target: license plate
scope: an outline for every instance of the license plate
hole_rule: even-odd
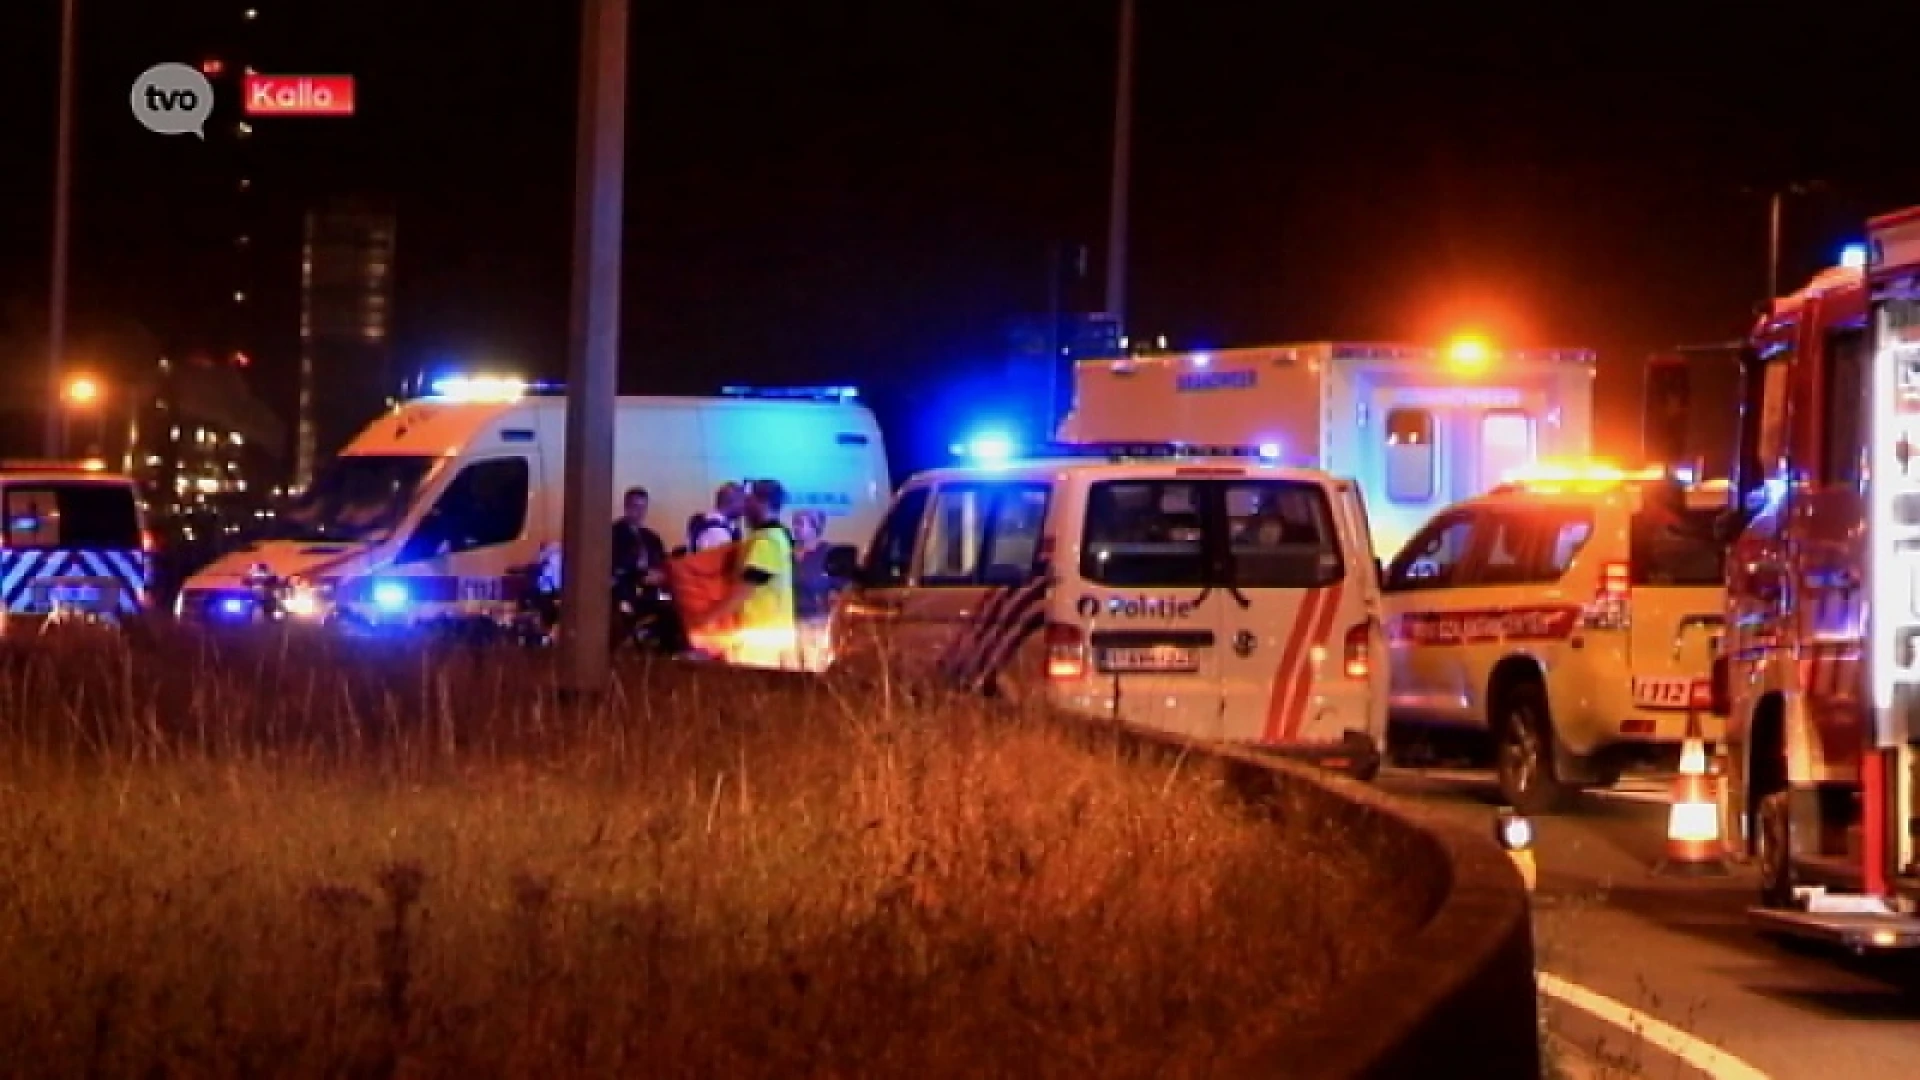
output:
[[[58,584],[50,587],[49,593],[50,603],[57,607],[80,608],[94,608],[100,606],[103,591],[99,586],[88,584]]]
[[[1634,678],[1632,682],[1632,696],[1635,707],[1662,709],[1684,709],[1688,705],[1691,689],[1691,680],[1683,678]]]
[[[1101,652],[1100,663],[1102,670],[1110,672],[1190,672],[1198,670],[1198,662],[1194,649],[1182,646],[1160,645],[1152,646],[1107,648]]]

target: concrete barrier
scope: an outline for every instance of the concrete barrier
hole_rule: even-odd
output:
[[[1347,984],[1321,1012],[1224,1071],[1220,1075],[1299,1078],[1473,1077],[1477,1080],[1538,1080],[1543,1071],[1529,900],[1513,862],[1491,837],[1412,811],[1371,787],[1287,761],[1138,729],[1121,729],[1122,737],[1146,755],[1206,757],[1222,763],[1231,786],[1244,797],[1279,814],[1304,813],[1348,830],[1394,864],[1426,915],[1418,932],[1397,946],[1391,959]]]

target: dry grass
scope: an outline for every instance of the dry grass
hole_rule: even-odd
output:
[[[1423,914],[1370,854],[1283,807],[1277,824],[1233,801],[1211,769],[1130,762],[1101,739],[952,702],[911,707],[877,689],[660,666],[625,670],[614,702],[588,710],[556,702],[543,655],[356,648],[288,639],[220,653],[178,636],[136,653],[81,642],[6,652],[0,692],[0,1071],[31,1075],[546,1076],[1206,1075],[1213,1063],[1309,1016],[1329,990],[1374,962]]]

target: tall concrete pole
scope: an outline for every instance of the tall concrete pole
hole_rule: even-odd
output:
[[[76,0],[63,0],[58,75],[58,108],[55,164],[46,403],[48,411],[45,433],[46,456],[57,459],[65,454],[65,402],[63,398],[63,376],[65,364],[70,221],[73,74]]]
[[[620,307],[628,0],[584,0],[577,153],[575,241],[565,448],[561,670],[562,689],[577,696],[598,697],[610,684],[611,552],[615,408]]]
[[[1115,114],[1105,297],[1106,314],[1115,322],[1120,334],[1126,334],[1126,278],[1128,239],[1130,157],[1132,118],[1135,0],[1121,0],[1116,88]]]

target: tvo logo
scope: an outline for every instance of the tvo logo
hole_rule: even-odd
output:
[[[1089,594],[1080,596],[1076,606],[1077,613],[1085,620],[1100,617],[1130,619],[1187,619],[1194,614],[1195,604],[1189,600],[1168,597],[1138,596],[1131,597],[1111,596],[1104,598]]]

